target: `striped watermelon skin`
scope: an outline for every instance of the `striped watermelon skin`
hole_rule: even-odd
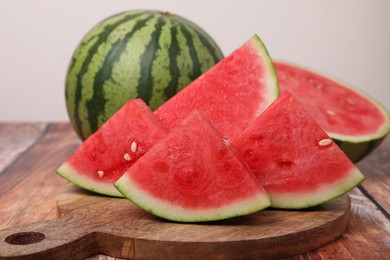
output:
[[[214,40],[200,27],[188,20],[175,14],[150,10],[133,10],[114,15],[102,21],[89,31],[75,50],[66,75],[65,94],[68,114],[73,127],[83,141],[94,132],[113,114],[130,99],[140,98],[153,110],[159,106],[223,58],[223,54]]]

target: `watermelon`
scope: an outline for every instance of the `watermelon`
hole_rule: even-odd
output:
[[[354,164],[321,128],[299,103],[293,98],[291,94],[286,91],[252,123],[241,135],[231,142],[247,162],[254,173],[272,200],[272,207],[278,208],[293,209],[312,207],[328,201],[345,193],[360,183],[364,178],[362,174]]]
[[[114,187],[113,183],[122,175],[125,170],[133,164],[151,147],[167,134],[167,130],[153,114],[149,107],[140,99],[135,99],[129,101],[120,109],[93,134],[82,143],[56,171],[59,175],[73,183],[85,189],[98,193],[113,196],[122,197],[122,194]]]
[[[357,89],[347,84],[333,78],[298,65],[284,62],[275,62],[281,92],[288,91],[305,107],[308,112],[349,157],[352,161],[356,162],[362,159],[377,147],[387,135],[390,130],[390,116],[383,106],[373,99]]]
[[[182,222],[198,222],[219,220],[251,213],[266,208],[271,204],[268,196],[246,164],[227,140],[202,112],[194,110],[183,121],[170,131],[168,135],[154,146],[135,163],[125,173],[115,184],[119,191],[126,197],[138,206],[155,215],[165,219]]]
[[[101,126],[116,111],[131,99],[140,98],[154,110],[181,89],[223,58],[223,54],[213,39],[205,31],[195,24],[178,15],[151,10],[133,10],[114,15],[102,21],[95,26],[85,35],[75,51],[67,71],[65,89],[67,111],[73,127],[80,137],[84,140]]]
[[[241,133],[247,126],[251,122],[270,104],[275,100],[279,93],[278,83],[274,67],[266,48],[258,36],[255,35],[240,47],[199,77],[157,109],[154,113],[169,129],[173,128],[193,110],[197,109],[203,111],[216,124],[217,128],[229,138]]]

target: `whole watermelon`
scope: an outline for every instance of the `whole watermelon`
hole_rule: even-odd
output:
[[[151,10],[135,10],[121,13],[110,17],[100,22],[86,34],[76,49],[69,65],[66,77],[65,95],[68,114],[73,127],[83,141],[93,133],[114,113],[130,99],[140,98],[154,110],[204,72],[223,58],[223,54],[214,40],[201,28],[185,18],[170,13]]]

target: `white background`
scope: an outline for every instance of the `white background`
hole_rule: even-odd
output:
[[[390,1],[384,0],[245,0],[238,1],[228,0],[192,0],[188,1],[174,0],[140,0],[69,0],[65,1],[45,0],[0,0],[0,121],[68,121],[65,105],[64,88],[65,75],[68,64],[75,48],[85,33],[101,20],[116,13],[131,9],[155,9],[179,14],[196,23],[208,32],[218,43],[225,55],[237,48],[254,34],[258,34],[265,44],[273,58],[286,60],[308,66],[356,86],[379,101],[390,111]]]

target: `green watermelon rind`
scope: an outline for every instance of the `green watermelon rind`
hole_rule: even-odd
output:
[[[385,121],[378,131],[370,135],[352,136],[339,134],[334,132],[326,131],[327,133],[344,152],[349,157],[352,162],[357,162],[364,158],[369,154],[377,147],[378,147],[390,132],[390,114],[383,105],[376,100],[372,97],[359,89],[346,82],[335,77],[311,68],[306,67],[302,65],[291,62],[278,59],[274,59],[274,62],[289,65],[295,67],[314,73],[318,75],[329,79],[335,82],[356,93],[371,102],[383,115],[386,120]]]
[[[235,202],[225,206],[211,209],[190,209],[181,207],[154,197],[145,192],[135,184],[125,175],[113,184],[125,197],[139,207],[154,215],[158,216],[164,219],[172,220],[178,222],[201,222],[216,221],[250,214],[265,209],[271,205],[268,196],[264,196],[264,193],[259,193],[254,196]]]
[[[279,84],[277,76],[277,73],[270,55],[266,47],[260,38],[256,35],[254,35],[251,40],[257,45],[259,52],[263,55],[261,55],[263,62],[263,63],[266,67],[266,69],[268,72],[268,76],[266,85],[270,91],[266,97],[266,100],[270,103],[267,105],[269,105],[274,101],[275,101],[280,94]],[[264,111],[260,111],[259,114],[262,112]]]
[[[273,208],[288,209],[304,209],[323,204],[336,198],[346,194],[361,183],[365,178],[361,172],[355,167],[344,177],[340,179],[335,182],[324,184],[316,189],[316,191],[311,191],[299,193],[295,192],[291,193],[287,192],[279,193],[275,193],[269,190],[267,192],[271,198]],[[301,204],[303,200],[306,204]]]
[[[57,170],[57,174],[79,187],[90,191],[96,193],[113,197],[123,197],[122,193],[115,189],[112,183],[107,183],[99,182],[95,181],[87,176],[83,175],[79,173],[72,167],[68,163],[64,162]]]

